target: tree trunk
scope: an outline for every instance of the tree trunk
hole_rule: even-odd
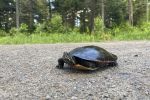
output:
[[[102,22],[102,31],[104,31],[105,25],[104,21],[105,23],[105,14],[104,10],[105,12],[104,5],[104,0],[102,0],[101,3],[101,7],[102,11],[101,9]]]
[[[51,0],[48,0],[48,2],[49,6],[48,4],[49,10],[48,18],[50,21],[52,17],[52,13],[51,4]]]
[[[20,14],[19,13],[19,0],[16,0],[16,26],[18,29],[20,25],[18,24],[20,24],[19,21]]]
[[[72,30],[74,28],[75,24],[75,20],[76,14],[75,16],[75,11],[72,11],[71,14],[71,18],[70,23]]]
[[[85,18],[86,14],[86,9],[83,9],[83,13],[80,14],[81,17],[80,22],[81,20],[80,32],[82,33],[87,31],[86,28],[86,20],[85,22],[86,16]]]
[[[132,0],[128,0],[128,9],[129,17],[129,21],[130,25],[134,26],[133,25],[133,7]]]
[[[146,9],[148,10],[146,10],[147,18],[147,22],[149,22],[149,4],[150,6],[149,0],[147,0],[147,3],[146,7],[147,5]]]
[[[29,27],[31,32],[33,29],[34,20],[33,15],[33,0],[29,0]]]
[[[94,29],[94,20],[96,7],[96,0],[92,0],[91,3],[91,10],[89,22],[89,31],[91,34]]]

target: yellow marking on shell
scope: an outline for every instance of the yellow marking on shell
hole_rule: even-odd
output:
[[[74,68],[82,70],[95,70],[99,68],[91,68],[87,67],[77,64],[74,66]]]

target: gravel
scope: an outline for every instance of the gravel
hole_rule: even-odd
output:
[[[86,43],[52,44],[42,44],[28,45],[30,44],[22,45],[1,45],[0,48],[0,100],[150,100],[150,41],[135,41],[129,42],[124,41],[120,42],[114,42],[92,43]],[[76,47],[82,46],[85,45],[96,45],[102,47],[118,56],[118,66],[100,69],[92,72],[88,71],[80,71],[72,69],[67,66],[63,69],[58,69],[54,67],[57,65],[57,59],[62,56],[64,51],[68,51]]]

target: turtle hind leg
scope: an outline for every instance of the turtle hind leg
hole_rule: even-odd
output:
[[[56,67],[60,69],[62,69],[64,66],[64,60],[61,58],[59,58],[58,61],[58,65]]]
[[[109,62],[108,66],[113,66],[111,67],[116,66],[119,64],[115,61],[110,63]]]

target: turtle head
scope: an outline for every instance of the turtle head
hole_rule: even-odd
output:
[[[70,53],[64,52],[63,54],[63,58],[64,62],[70,65],[75,65],[76,64],[75,60],[76,59],[69,54]]]

